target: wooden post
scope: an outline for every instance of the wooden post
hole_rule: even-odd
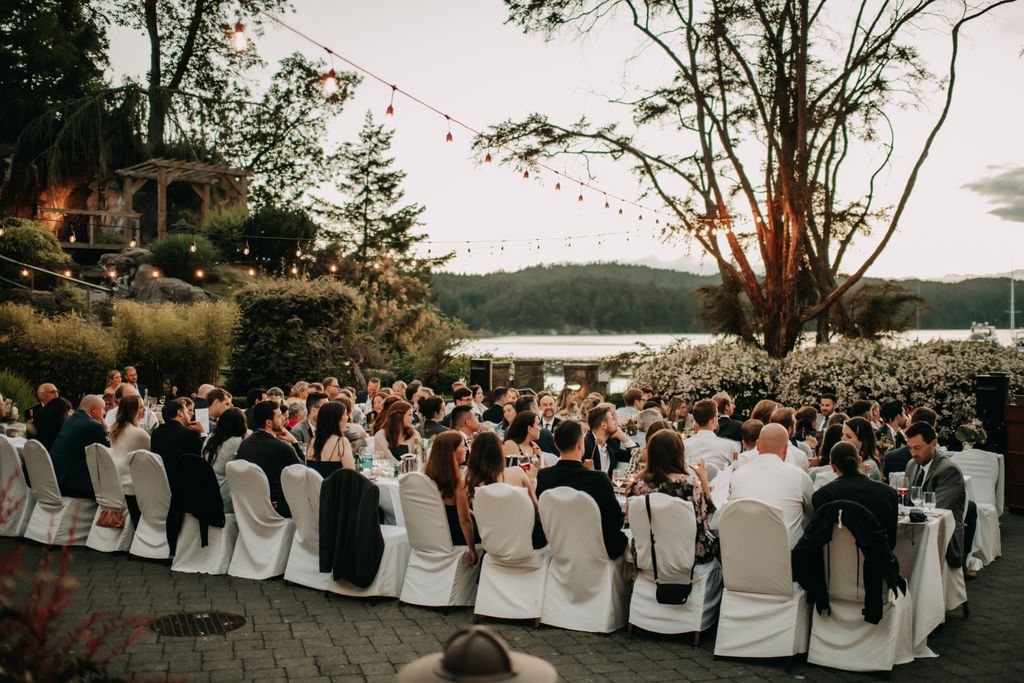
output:
[[[162,167],[158,169],[157,186],[157,239],[163,238],[166,232],[167,214],[167,171]]]
[[[210,210],[211,187],[209,183],[204,183],[201,187],[200,197],[201,199],[200,217],[199,224],[201,228],[204,224]]]
[[[544,388],[544,360],[521,360],[517,359],[515,363],[515,383],[517,388],[528,388],[538,392]]]

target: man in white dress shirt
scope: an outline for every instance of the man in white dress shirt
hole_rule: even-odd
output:
[[[770,423],[779,424],[788,431],[789,438],[788,447],[786,452],[785,461],[807,471],[809,458],[805,451],[793,443],[796,432],[796,427],[795,410],[791,408],[782,407],[777,409],[771,414]]]
[[[700,461],[711,465],[721,471],[730,465],[739,452],[739,446],[736,442],[718,437],[715,433],[718,427],[717,403],[713,400],[707,399],[696,402],[691,412],[698,427],[698,432],[684,441],[686,462],[690,464]]]
[[[780,508],[789,534],[790,548],[794,547],[802,534],[806,521],[813,512],[812,501],[813,485],[807,473],[784,461],[789,443],[789,434],[781,424],[764,425],[757,442],[757,456],[734,472],[730,482],[729,500],[742,499],[753,499]]]
[[[624,406],[617,409],[617,415],[620,426],[632,420],[636,419],[643,408],[644,401],[642,390],[635,388],[629,388],[622,395]]]

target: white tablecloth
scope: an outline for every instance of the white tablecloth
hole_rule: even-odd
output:
[[[400,501],[398,480],[394,478],[376,478],[374,481],[380,491],[380,500],[379,504],[380,508],[384,513],[384,524],[405,527],[405,522]]]
[[[908,590],[912,598],[914,651],[916,657],[932,657],[936,656],[927,646],[927,639],[930,633],[945,620],[945,596],[941,562],[945,561],[946,548],[955,530],[952,513],[947,510],[938,510],[936,516],[930,516],[927,523],[912,524],[907,517],[901,516],[898,526],[895,553],[899,561],[900,573],[908,581]]]

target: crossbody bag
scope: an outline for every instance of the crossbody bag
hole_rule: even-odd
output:
[[[646,494],[645,499],[646,510],[649,520],[651,555],[652,565],[656,589],[656,599],[659,604],[678,605],[686,603],[691,592],[694,567],[691,563],[690,582],[685,584],[679,584],[659,583],[655,543],[655,538],[653,532],[653,518],[651,514],[650,496]]]

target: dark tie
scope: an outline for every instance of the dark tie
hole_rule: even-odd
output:
[[[917,474],[913,486],[922,486],[924,481],[925,471],[923,467],[918,467]]]

